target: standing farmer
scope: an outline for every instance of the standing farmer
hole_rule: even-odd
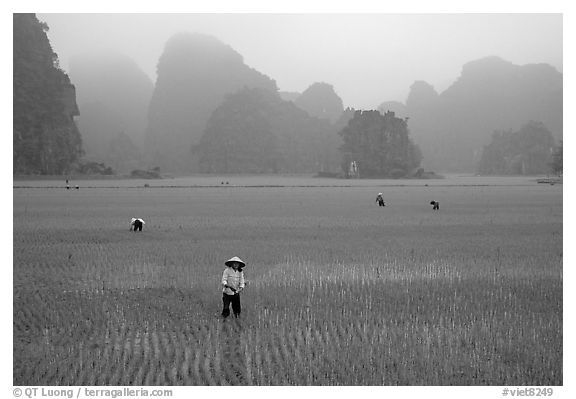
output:
[[[433,210],[439,210],[439,202],[434,200],[434,201],[429,202],[431,206],[432,204]]]
[[[385,205],[385,201],[383,199],[383,195],[382,193],[378,193],[376,200],[376,201],[380,207],[386,206]]]
[[[240,293],[245,287],[244,275],[242,270],[245,266],[245,264],[239,257],[234,257],[225,262],[226,267],[223,273],[221,282],[223,287],[223,304],[222,317],[227,318],[230,314],[230,304],[232,305],[232,309],[235,317],[239,317],[241,312]]]

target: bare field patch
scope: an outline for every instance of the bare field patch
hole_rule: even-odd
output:
[[[312,187],[310,180],[289,179],[290,187],[176,187],[137,189],[131,187],[79,189],[14,188],[14,376],[14,385],[543,385],[562,385],[562,186],[518,184],[470,185],[417,186],[369,187],[354,182],[351,187]],[[224,260],[236,254],[246,261],[248,285],[242,297],[243,311],[241,320],[220,320],[220,279]],[[147,220],[143,233],[127,231],[131,216]],[[377,191],[382,191],[388,206],[379,209],[374,202]],[[440,212],[432,212],[429,200],[440,200]]]

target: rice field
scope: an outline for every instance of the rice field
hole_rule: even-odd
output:
[[[79,190],[66,190],[60,181],[14,181],[13,197],[13,385],[543,385],[562,385],[562,185],[545,185],[526,178],[453,178],[431,181],[354,181],[289,177],[281,178],[228,176],[150,181],[81,181]],[[242,318],[222,320],[220,280],[225,260],[234,255],[246,260],[247,287],[242,294]],[[142,217],[146,222],[143,232],[129,232],[130,217]],[[380,209],[375,202],[376,193],[383,191],[387,206]],[[430,200],[440,201],[440,211],[431,211]]]

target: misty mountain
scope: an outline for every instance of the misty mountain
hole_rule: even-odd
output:
[[[53,52],[46,33],[48,26],[40,22],[34,14],[14,14],[13,15],[13,174],[62,174],[68,172],[79,159],[82,154],[82,141],[73,117],[78,114],[75,89],[69,78],[59,67],[57,54]]]
[[[341,99],[335,92],[333,86],[327,83],[317,82],[308,87],[303,93],[294,100],[295,105],[307,112],[310,115],[322,119],[326,119],[333,123],[337,121],[343,111],[343,104]]]
[[[415,142],[419,144],[424,156],[423,163],[427,169],[468,172],[474,171],[481,155],[483,146],[489,143],[493,132],[500,131],[517,130],[530,121],[540,121],[559,140],[562,136],[562,74],[552,67],[545,64],[515,65],[497,57],[488,57],[464,64],[460,77],[442,93],[438,94],[430,84],[421,81],[415,82],[412,86],[406,102],[406,116],[410,118],[408,125]]]
[[[141,150],[143,148],[147,118],[148,107],[153,91],[153,83],[132,59],[120,54],[104,53],[90,53],[70,59],[70,75],[76,85],[80,115],[78,123],[83,140],[87,160],[102,161],[112,166],[117,172],[128,172],[140,166]],[[127,151],[119,151],[120,147]]]
[[[244,87],[265,89],[277,93],[277,87],[275,81],[245,64],[241,55],[229,46],[213,37],[200,34],[180,33],[169,39],[159,60],[157,70],[157,79],[149,109],[146,148],[150,163],[165,170],[181,172],[194,171],[190,155],[190,148],[199,142],[211,114],[222,102],[226,95],[236,92]]]
[[[296,92],[291,92],[283,91],[279,91],[278,93],[281,98],[285,101],[290,101],[294,102],[301,94],[302,93]]]
[[[198,157],[200,171],[208,173],[267,173],[290,172],[316,172],[320,170],[337,170],[339,162],[337,147],[340,140],[333,126],[326,120],[313,117],[290,102],[282,100],[278,94],[269,90],[244,88],[228,97],[211,115],[204,134],[194,150]]]

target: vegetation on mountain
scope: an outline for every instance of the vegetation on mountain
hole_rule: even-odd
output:
[[[542,123],[533,121],[526,124],[518,131],[497,131],[493,133],[491,142],[485,146],[478,167],[478,173],[486,175],[527,175],[544,174],[550,171],[554,146],[554,139],[549,130]]]
[[[64,174],[72,169],[83,153],[81,137],[73,117],[79,114],[76,102],[75,89],[69,78],[59,67],[57,54],[53,52],[46,33],[48,26],[38,20],[35,14],[22,14],[14,13],[13,18],[13,174]]]
[[[290,172],[310,172],[337,167],[338,159],[329,159],[326,143],[330,142],[330,136],[337,137],[331,124],[327,121],[312,117],[292,103],[282,100],[278,94],[266,90],[254,88],[245,88],[226,98],[222,105],[215,110],[208,121],[206,129],[198,145],[194,147],[193,152],[198,158],[200,171],[207,173],[267,173]]]

